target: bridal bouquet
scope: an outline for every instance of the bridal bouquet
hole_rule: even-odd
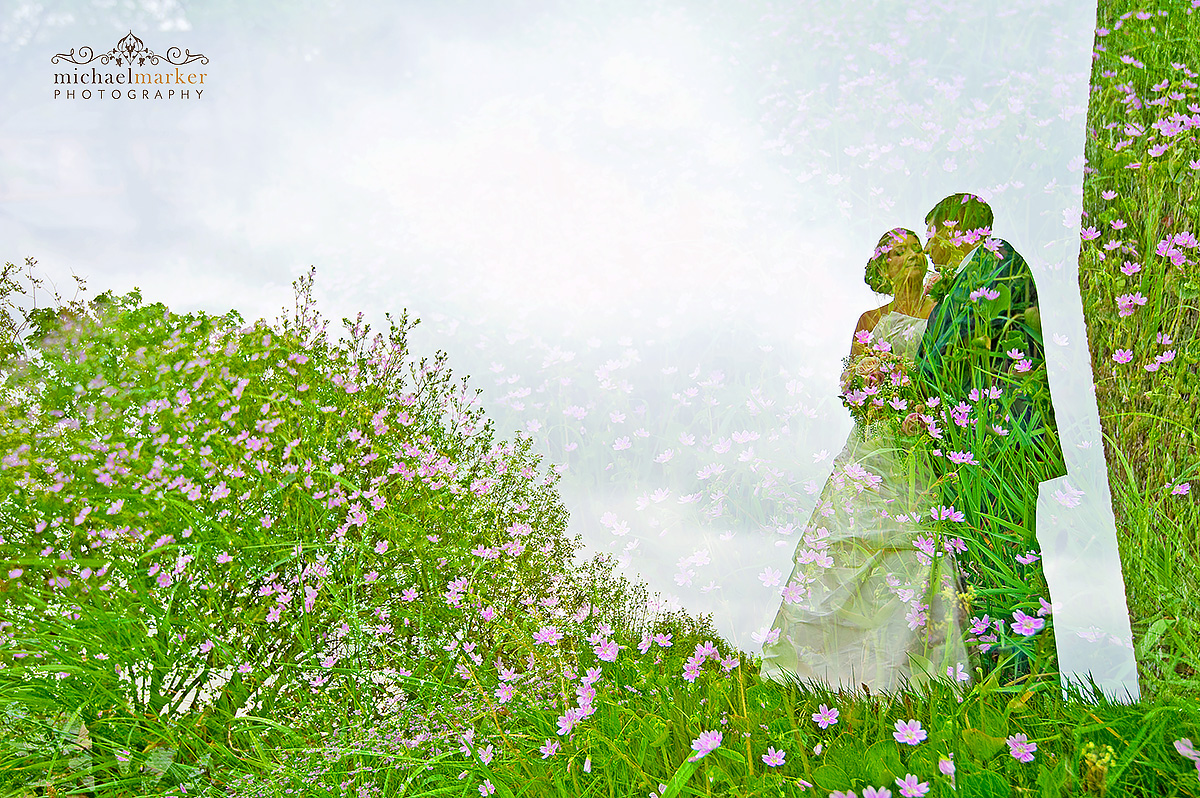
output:
[[[898,431],[907,435],[912,435],[924,429],[917,410],[923,409],[924,397],[913,379],[913,361],[891,351],[891,347],[882,341],[867,351],[845,357],[841,383],[841,399],[850,411],[856,425],[871,432]]]

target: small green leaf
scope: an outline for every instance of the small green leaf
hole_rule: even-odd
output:
[[[840,768],[830,765],[823,765],[816,768],[813,772],[813,783],[822,790],[830,791],[841,790],[849,790],[852,785],[849,776]]]
[[[1014,348],[1022,351],[1026,356],[1030,356],[1031,352],[1025,351],[1027,346],[1026,339],[1019,331],[1014,330],[1010,330],[1005,336],[1000,345],[999,350],[1006,353]]]
[[[143,761],[144,768],[151,773],[155,782],[161,779],[173,762],[176,752],[174,748],[166,747],[147,747],[149,752]]]
[[[643,728],[642,737],[651,740],[650,747],[657,747],[663,744],[666,740],[670,731],[669,725],[655,715],[648,715],[643,719],[642,724]]]
[[[872,745],[867,751],[865,761],[865,770],[870,780],[876,783],[882,782],[889,783],[905,774],[904,772],[895,741],[881,741]]]
[[[1042,328],[1040,312],[1037,305],[1031,305],[1024,312],[1025,323],[1041,337],[1042,332]]]
[[[1006,715],[1010,715],[1013,713],[1024,713],[1027,709],[1027,703],[1029,699],[1034,694],[1027,690],[1021,693],[1010,701],[1006,710]]]
[[[999,292],[999,297],[993,300],[980,299],[978,303],[982,317],[988,321],[1011,309],[1011,290],[1005,283],[992,285],[991,289]]]
[[[746,764],[745,756],[739,752],[733,749],[725,747],[719,747],[715,749],[714,753],[724,758],[738,763],[742,765]]]
[[[968,728],[963,731],[962,737],[963,743],[971,754],[980,761],[987,761],[997,754],[1005,745],[1005,739],[989,735],[977,729]]]
[[[1060,759],[1053,769],[1043,767],[1038,776],[1037,782],[1042,798],[1058,798],[1063,792],[1063,788],[1067,780],[1066,760]]]
[[[927,658],[910,651],[908,654],[910,661],[910,670],[913,686],[916,687],[925,683],[930,679],[936,678],[937,674],[937,670],[932,661]]]
[[[1004,714],[997,709],[990,706],[985,706],[981,708],[981,724],[983,731],[992,736],[1003,738],[1008,735],[1008,726],[1007,719]]]
[[[831,746],[824,756],[827,765],[832,765],[848,772],[857,772],[861,769],[866,758],[866,747],[862,742],[856,739],[850,739],[847,743],[843,743],[840,739],[836,745]],[[846,735],[843,740],[850,735]]]
[[[776,718],[768,723],[768,734],[773,737],[781,737],[789,734],[792,730],[792,723],[790,719],[786,718]]]
[[[752,703],[757,706],[773,712],[781,708],[780,698],[777,688],[773,685],[760,684],[751,687],[746,690],[746,700],[748,705]]]
[[[1167,629],[1174,625],[1176,619],[1160,618],[1155,621],[1151,625],[1143,637],[1138,643],[1137,650],[1138,656],[1145,657],[1163,636]]]
[[[699,767],[701,760],[690,761],[685,760],[667,783],[666,789],[663,793],[663,798],[674,798],[680,794],[684,786]]]
[[[1007,781],[998,774],[988,771],[982,771],[973,773],[964,773],[957,778],[958,793],[964,798],[1011,798],[1011,788]]]
[[[978,684],[977,691],[981,696],[997,691],[999,684],[999,669],[993,669],[984,681]]]

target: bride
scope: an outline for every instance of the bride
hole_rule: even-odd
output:
[[[921,450],[856,423],[823,490],[794,557],[795,566],[783,591],[783,600],[763,650],[761,677],[785,683],[790,679],[823,681],[835,689],[865,686],[875,691],[892,690],[948,674],[965,681],[967,657],[956,612],[958,576],[950,546],[940,551],[929,518],[936,494],[930,490],[934,474]],[[865,281],[877,293],[894,295],[892,302],[861,315],[851,345],[851,356],[887,350],[912,360],[935,302],[925,295],[923,281],[928,264],[917,235],[899,227],[883,235],[867,266]]]

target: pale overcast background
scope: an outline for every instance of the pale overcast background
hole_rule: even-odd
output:
[[[318,308],[333,324],[362,310],[376,330],[403,308],[423,320],[410,339],[420,354],[446,349],[455,375],[470,375],[502,437],[526,434],[564,474],[560,486],[585,558],[604,550],[659,597],[655,606],[712,615],[716,630],[755,654],[782,600],[771,570],[789,574],[799,537],[852,423],[837,397],[837,376],[859,314],[886,302],[863,284],[863,267],[881,233],[898,225],[924,233],[924,214],[945,195],[970,190],[992,203],[996,234],[1012,242],[1031,264],[1038,283],[1054,399],[1070,475],[1044,485],[1038,515],[1063,670],[1137,696],[1136,676],[1076,277],[1086,108],[1095,7],[1075,0],[976,2],[748,2],[340,2],[0,1],[0,240],[5,261],[33,255],[68,300],[74,293],[73,273],[87,278],[90,296],[133,289],[179,313],[198,310],[274,320],[293,305],[291,282],[315,265]],[[204,94],[183,99],[54,98],[52,55],[87,46],[103,53],[130,30],[157,54],[175,46],[206,55]]]

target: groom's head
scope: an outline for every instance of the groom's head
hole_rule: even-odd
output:
[[[956,255],[960,257],[966,253],[961,250],[976,243],[981,236],[990,234],[993,221],[993,212],[983,200],[973,194],[959,193],[947,197],[935,205],[926,216],[927,236],[926,250],[935,264],[944,265],[950,262]]]

